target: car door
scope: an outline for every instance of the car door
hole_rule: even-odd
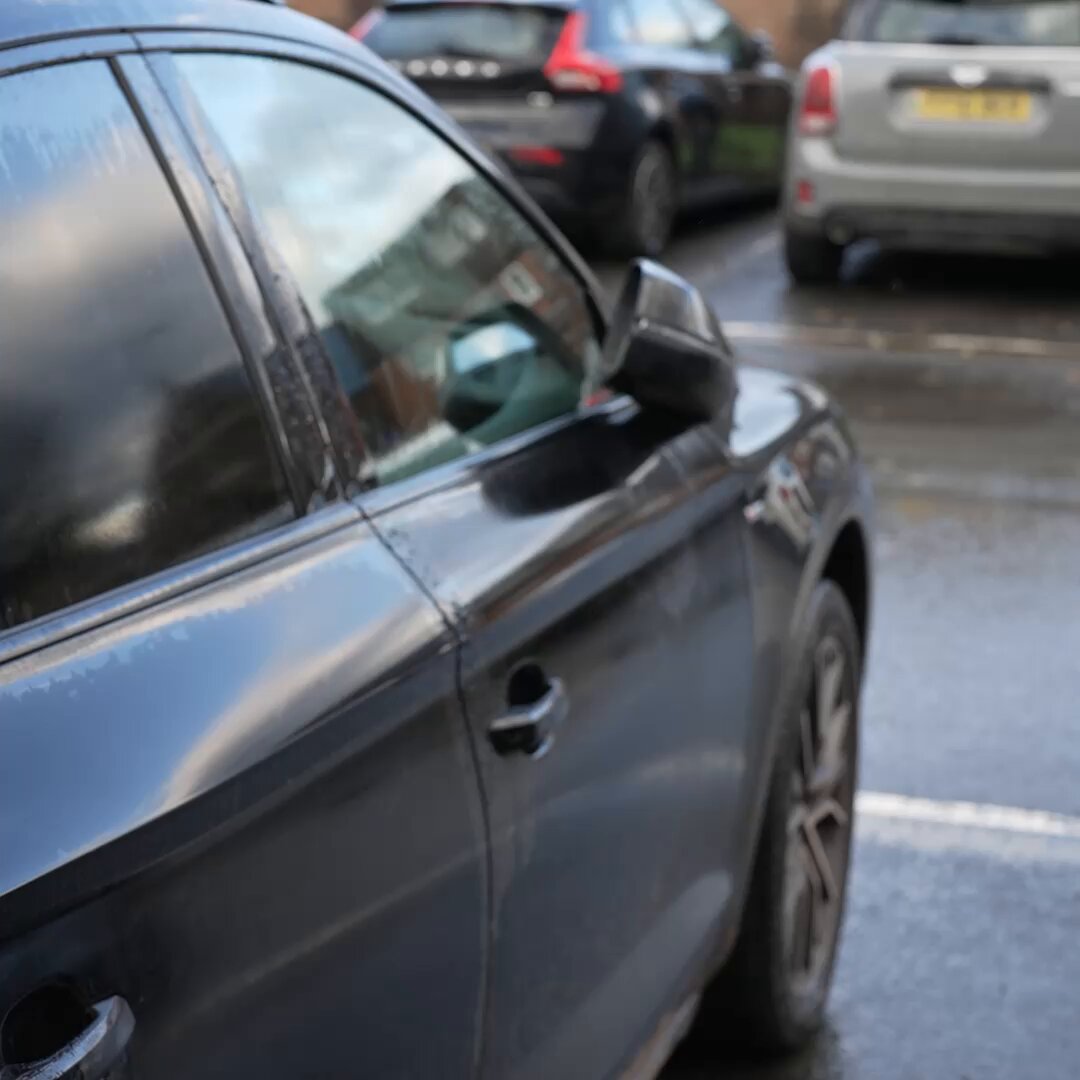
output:
[[[720,119],[705,77],[707,73],[694,47],[693,29],[675,0],[624,0],[630,37],[616,48],[620,67],[644,73],[648,83],[655,91],[658,100],[648,102],[651,121],[659,128],[664,128],[672,140],[680,177],[683,197],[693,199],[701,194],[702,186],[708,177],[708,154]]]
[[[790,89],[787,76],[765,48],[743,30],[724,7],[712,0],[679,0],[695,30],[695,45],[707,67],[710,89],[721,118],[709,153],[709,170],[718,188],[734,184],[744,191],[777,186],[781,182],[787,121],[790,109]]]
[[[493,875],[483,1076],[493,1078],[608,1077],[651,1037],[670,1033],[663,1020],[696,985],[732,903],[752,687],[753,639],[736,478],[724,466],[723,433],[644,412],[628,400],[597,397],[602,329],[582,270],[530,211],[519,206],[468,151],[454,146],[437,116],[395,79],[363,66],[331,72],[294,59],[192,52],[174,59],[188,92],[198,101],[261,219],[273,261],[293,280],[341,388],[324,406],[341,408],[366,448],[356,505],[444,611],[462,642],[460,681],[485,797]],[[686,439],[699,449],[692,480],[686,468]]]
[[[66,1076],[215,1077],[473,1077],[479,1044],[489,885],[479,783],[457,692],[455,641],[438,609],[339,491],[301,370],[281,341],[238,243],[130,39],[112,38],[97,47],[128,48],[133,55],[25,68],[43,56],[12,49],[0,61],[0,277],[3,293],[0,447],[9,466],[0,478],[0,1045],[5,1076],[62,1050]],[[51,43],[48,59],[64,59],[64,42]]]

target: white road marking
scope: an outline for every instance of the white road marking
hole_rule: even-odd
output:
[[[912,353],[951,353],[966,356],[993,356],[997,357],[1080,360],[1080,343],[1031,338],[952,333],[920,333],[848,327],[724,321],[725,332],[732,341],[759,344],[827,348],[850,348],[873,352]]]
[[[942,801],[869,791],[857,794],[857,812],[869,817],[961,828],[993,831],[1056,839],[1080,841],[1080,817],[999,805],[956,801]]]
[[[733,260],[733,265],[737,265],[772,254],[781,248],[781,237],[778,231],[772,230],[757,239],[742,252],[737,260]]]

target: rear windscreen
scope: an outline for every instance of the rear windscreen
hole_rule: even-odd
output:
[[[866,41],[919,44],[1022,46],[1080,46],[1080,0],[978,0],[972,3],[961,0],[879,0],[868,12],[856,36]]]
[[[551,9],[465,3],[452,3],[443,5],[404,6],[388,9],[365,36],[364,43],[386,59],[404,59],[435,56],[491,59],[503,62],[534,62],[539,66],[548,58],[565,17],[565,12]]]

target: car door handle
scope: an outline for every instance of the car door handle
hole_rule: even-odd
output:
[[[87,1027],[61,1049],[46,1058],[28,1062],[7,1064],[0,1068],[0,1080],[115,1080],[121,1080],[123,1074],[119,1069],[123,1062],[135,1024],[131,1009],[123,998],[116,996],[102,1001],[92,1008],[93,1018]]]
[[[535,702],[510,709],[506,714],[493,722],[489,728],[489,737],[496,752],[502,755],[520,753],[536,759],[545,755],[552,745],[556,729],[562,724],[568,712],[569,702],[564,684],[559,678],[547,680],[546,690]]]

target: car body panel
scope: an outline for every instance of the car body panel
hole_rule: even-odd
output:
[[[591,215],[601,219],[618,213],[624,201],[627,177],[645,140],[655,137],[669,147],[680,177],[680,188],[686,203],[701,202],[740,192],[779,186],[782,171],[783,141],[791,99],[790,80],[782,68],[768,60],[733,69],[725,59],[693,46],[671,47],[621,42],[607,34],[602,0],[592,3],[540,4],[535,7],[561,17],[568,11],[583,11],[589,21],[588,51],[616,68],[622,75],[622,89],[602,95],[554,88],[541,69],[547,55],[488,79],[483,73],[484,64],[449,56],[393,56],[393,66],[414,78],[481,143],[503,159],[533,197],[558,217],[569,220]],[[560,152],[561,162],[527,160],[514,151],[539,147]],[[421,6],[407,1],[390,8],[405,10]]]
[[[5,852],[0,921],[10,935],[0,954],[0,982],[6,997],[62,977],[93,1002],[118,993],[131,1003],[138,1023],[132,1062],[136,1076],[347,1075],[359,1059],[375,1072],[470,1077],[476,1052],[486,945],[486,868],[482,813],[467,737],[458,710],[453,643],[441,616],[367,526],[338,506],[332,532],[0,666],[3,742],[0,844]],[[447,1019],[418,1042],[401,1001]]]
[[[903,163],[910,166],[1075,171],[1077,147],[1080,137],[1080,48],[1029,48],[993,46],[900,45],[842,41],[831,46],[822,58],[840,65],[842,123],[835,140],[838,157],[864,163]],[[924,88],[958,89],[984,91],[1023,91],[1032,95],[1030,116],[1017,122],[923,120],[918,113],[917,93]]]
[[[728,464],[742,491],[740,506],[753,609],[754,663],[753,695],[735,811],[744,824],[731,855],[736,890],[730,918],[722,927],[719,957],[723,957],[737,935],[750,878],[777,734],[796,687],[797,670],[793,662],[810,600],[843,531],[851,529],[862,546],[866,564],[853,570],[864,579],[863,608],[856,614],[866,640],[872,591],[872,549],[874,501],[869,473],[859,457],[843,415],[820,389],[805,381],[758,368],[736,366],[737,390],[733,420],[726,438]],[[717,430],[706,426],[690,430],[668,446],[692,490],[706,488],[715,479]],[[694,537],[699,548],[709,543],[707,531]]]
[[[0,835],[9,859],[0,878],[0,1011],[42,983],[69,981],[88,1002],[122,994],[135,1011],[134,1074],[158,1077],[255,1075],[612,1076],[683,1029],[688,1005],[734,942],[749,874],[795,627],[841,528],[870,529],[867,483],[842,423],[822,393],[795,381],[739,368],[735,417],[693,426],[617,398],[396,486],[357,493],[355,426],[286,270],[272,257],[218,153],[171,78],[165,48],[214,48],[286,55],[353,74],[391,95],[460,148],[559,251],[583,287],[602,333],[604,303],[586,268],[526,198],[412,87],[345,39],[295,15],[253,2],[77,5],[14,0],[19,39],[131,26],[150,57],[116,64],[145,115],[223,294],[261,311],[268,325],[247,334],[303,373],[276,390],[293,405],[271,415],[299,472],[327,500],[350,490],[354,503],[318,510],[278,534],[0,638],[4,744],[19,748],[0,764]],[[486,733],[506,705],[507,680],[521,662],[537,662],[566,683],[571,711],[544,759],[497,757]],[[57,39],[0,53],[0,61],[45,48],[48,61],[89,46]]]
[[[374,1071],[471,1077],[478,1054],[487,940],[487,861],[482,802],[457,690],[456,642],[437,608],[354,510],[343,504],[322,510],[299,490],[298,504],[310,517],[0,635],[3,756],[0,1013],[40,986],[62,985],[87,1005],[119,994],[131,1004],[137,1023],[130,1064],[139,1076],[350,1074],[359,1054]],[[334,498],[334,466],[296,355],[281,344],[279,310],[270,313],[219,204],[193,164],[140,59],[121,55],[112,72],[138,105],[186,215],[235,334],[271,384],[264,406],[283,453],[311,494]],[[12,48],[1,54],[9,72],[87,54],[87,37]],[[399,1003],[407,998],[424,1011],[449,1015],[448,1024],[420,1043]],[[94,55],[108,42],[128,53],[130,36],[94,37]],[[391,830],[401,829],[402,844],[385,843]],[[428,797],[440,806],[432,822]]]
[[[1080,242],[1080,174],[1075,151],[1080,142],[1080,48],[891,43],[856,40],[834,41],[807,59],[803,72],[825,64],[835,71],[839,120],[834,134],[806,135],[792,122],[784,209],[791,228],[828,235],[844,243],[865,235],[915,245],[1030,249],[1075,248]],[[922,95],[933,93],[1022,95],[1025,109],[1013,120],[929,119],[922,114]],[[813,185],[813,199],[798,199],[799,183]]]
[[[457,476],[429,496],[378,510],[379,492],[360,500],[371,520],[442,606],[463,637],[463,689],[489,808],[493,865],[493,948],[484,1074],[491,1077],[608,1076],[626,1051],[643,1040],[674,992],[699,973],[730,909],[734,886],[731,849],[738,841],[736,796],[741,792],[753,665],[750,596],[743,558],[737,477],[723,477],[722,443],[712,439],[712,488],[695,499],[665,448],[671,427],[625,403],[583,415]],[[570,710],[542,759],[499,756],[488,741],[488,726],[509,708],[508,687],[523,664],[533,664],[564,686]]]

